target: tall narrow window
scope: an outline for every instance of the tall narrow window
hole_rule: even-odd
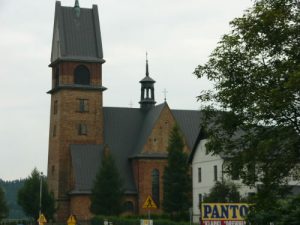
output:
[[[74,82],[75,84],[88,85],[90,84],[90,73],[87,67],[82,65],[78,65],[80,66],[77,66],[74,72]]]
[[[217,165],[215,165],[214,168],[214,181],[217,181],[218,180],[218,176]]]
[[[160,196],[159,195],[159,171],[158,169],[154,169],[152,172],[152,197],[154,201],[157,205],[159,207]]]
[[[202,173],[201,168],[202,167],[198,168],[198,183],[201,183],[202,179]]]
[[[79,109],[78,107],[79,112],[87,112],[89,110],[88,105],[88,100],[86,99],[78,99],[78,103]]]
[[[78,129],[78,134],[81,135],[87,135],[87,125],[85,124],[79,124]]]

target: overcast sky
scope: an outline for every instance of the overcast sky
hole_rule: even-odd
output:
[[[104,92],[104,106],[111,106],[130,107],[131,102],[133,107],[139,107],[140,87],[139,81],[145,76],[145,53],[148,52],[150,76],[156,81],[155,88],[156,101],[162,104],[164,97],[163,90],[167,89],[167,102],[171,108],[180,109],[199,109],[201,103],[196,101],[196,97],[201,90],[213,87],[206,81],[197,79],[192,73],[197,65],[205,62],[221,37],[230,30],[229,23],[233,18],[241,16],[245,10],[253,4],[253,0],[80,0],[80,7],[91,8],[93,3],[98,5],[105,63],[103,67],[103,85],[109,89]],[[50,97],[46,92],[50,89],[51,80],[50,61],[52,34],[55,0],[0,0],[0,123],[0,178],[10,180],[28,177],[34,167],[46,174],[47,170],[48,138],[49,127]],[[74,6],[74,0],[61,0],[63,6]]]

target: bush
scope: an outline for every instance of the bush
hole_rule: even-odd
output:
[[[140,220],[143,219],[147,219],[147,216],[142,216],[136,217],[132,216],[128,217],[110,217],[100,216],[96,216],[91,220],[91,224],[94,225],[102,225],[104,224],[104,220],[109,220],[107,221],[112,222],[113,225],[140,225]],[[157,218],[150,218],[154,220],[154,225],[189,225],[189,222],[177,222],[166,219],[159,218],[159,216],[154,215],[152,216]]]

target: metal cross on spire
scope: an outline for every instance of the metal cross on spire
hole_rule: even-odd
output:
[[[166,89],[165,88],[163,92],[164,94],[164,102],[166,102],[167,97],[167,93],[168,93]]]

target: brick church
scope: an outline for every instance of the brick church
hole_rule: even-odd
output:
[[[89,210],[91,189],[96,175],[101,165],[104,150],[110,152],[115,160],[120,174],[124,182],[124,212],[132,214],[144,214],[148,212],[142,206],[148,195],[152,196],[159,208],[151,211],[154,213],[162,212],[161,205],[163,198],[163,185],[162,178],[168,155],[166,150],[171,129],[177,123],[182,132],[185,144],[185,151],[190,153],[199,132],[200,112],[191,110],[174,110],[169,108],[167,102],[156,104],[154,95],[155,91],[154,87],[155,81],[150,77],[147,60],[145,75],[141,82],[140,108],[106,107],[102,105],[102,94],[106,89],[102,84],[102,66],[104,62],[98,12],[96,4],[89,8],[80,8],[77,0],[74,7],[61,6],[61,2],[56,2],[50,67],[52,71],[52,87],[48,92],[51,96],[51,106],[49,140],[48,169],[48,182],[49,188],[54,194],[57,205],[56,219],[63,222],[71,214],[76,215],[79,220],[86,220],[92,216]]]

